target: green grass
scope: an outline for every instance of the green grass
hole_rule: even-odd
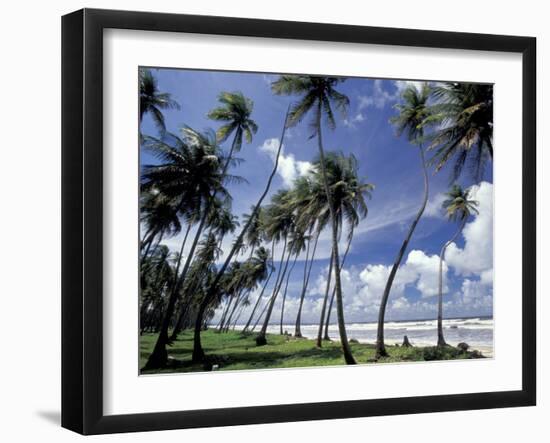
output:
[[[193,344],[193,331],[183,331],[172,345],[168,347],[169,365],[162,370],[142,371],[142,374],[184,372],[197,372],[210,370],[212,364],[217,364],[220,371],[239,370],[344,365],[342,352],[338,342],[323,341],[323,348],[316,348],[314,340],[274,334],[267,334],[268,345],[256,347],[255,338],[257,334],[253,333],[244,334],[240,332],[232,331],[225,333],[218,333],[213,330],[206,330],[201,335],[203,348],[209,359],[207,364],[192,364],[191,359]],[[440,348],[432,347],[416,347],[386,346],[389,356],[379,359],[377,363],[461,359],[476,358],[480,355],[472,352],[463,352],[453,347]],[[350,343],[355,360],[360,364],[375,363],[375,348],[373,344]],[[157,334],[143,334],[140,338],[140,367],[144,366],[155,344]]]

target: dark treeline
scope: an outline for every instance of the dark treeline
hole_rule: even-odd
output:
[[[293,335],[301,337],[302,311],[307,294],[320,235],[325,231],[330,237],[331,253],[328,276],[319,321],[317,346],[330,339],[327,329],[332,315],[336,316],[343,357],[348,364],[355,363],[346,335],[344,299],[340,276],[353,239],[354,229],[368,214],[367,203],[375,187],[359,175],[359,166],[354,155],[325,149],[322,132],[336,129],[336,111],[344,116],[351,100],[337,89],[343,78],[289,75],[282,75],[271,84],[273,94],[291,97],[287,115],[281,115],[281,133],[274,164],[255,205],[240,218],[233,212],[230,188],[246,182],[246,178],[238,175],[240,160],[236,155],[251,143],[259,125],[253,118],[254,103],[240,92],[220,92],[218,102],[207,115],[218,128],[201,132],[184,125],[178,134],[167,132],[163,115],[165,109],[180,109],[169,93],[159,90],[156,79],[150,70],[142,69],[140,73],[140,119],[149,114],[157,125],[157,134],[140,134],[140,146],[156,158],[155,164],[142,166],[140,208],[141,237],[140,252],[140,332],[156,333],[156,343],[144,369],[162,369],[168,362],[168,348],[182,330],[194,330],[193,362],[204,362],[208,357],[202,348],[201,333],[207,327],[222,333],[234,329],[238,323],[245,325],[242,333],[255,333],[257,346],[267,344],[267,325],[277,322],[283,335],[283,321],[295,324]],[[448,83],[438,87],[406,87],[392,122],[399,136],[403,134],[418,151],[425,184],[420,206],[393,264],[380,305],[377,346],[377,357],[384,356],[384,316],[393,281],[427,202],[429,191],[428,167],[438,171],[451,162],[452,186],[444,205],[450,220],[458,223],[455,235],[442,246],[440,257],[439,301],[438,322],[440,347],[445,345],[442,327],[442,273],[445,250],[458,236],[477,204],[456,182],[465,168],[479,180],[487,160],[492,159],[492,86]],[[286,129],[304,122],[309,122],[310,135],[317,140],[318,153],[309,174],[297,178],[290,189],[272,190]],[[298,274],[302,282],[296,319],[284,317],[290,276]],[[161,242],[176,236],[182,240],[176,251],[170,250]],[[221,313],[215,325],[211,323],[216,312]],[[282,307],[279,313],[274,312],[278,300]],[[338,248],[343,239],[346,246],[343,252]]]

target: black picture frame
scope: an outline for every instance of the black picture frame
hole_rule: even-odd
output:
[[[524,37],[400,29],[204,16],[84,9],[64,16],[62,20],[62,426],[82,434],[94,434],[282,422],[524,406],[535,405],[536,399],[536,38]],[[103,134],[103,30],[109,28],[155,31],[361,43],[432,48],[446,48],[517,53],[522,54],[523,74],[523,129],[522,152],[523,159],[522,258],[522,389],[515,391],[444,395],[299,404],[290,404],[106,416],[103,412],[102,274],[103,258],[102,140]]]

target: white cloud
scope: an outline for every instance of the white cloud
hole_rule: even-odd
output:
[[[377,314],[383,292],[391,269],[391,265],[370,264],[361,269],[354,267],[343,270],[341,274],[342,291],[344,295],[344,301],[346,316],[351,321],[361,321],[372,320]],[[438,294],[439,257],[435,255],[429,256],[418,250],[413,250],[409,254],[404,264],[399,268],[392,286],[390,301],[391,311],[400,310],[404,313],[408,313],[405,308],[410,305],[405,296],[406,287],[413,286],[420,292],[422,300],[416,303],[423,305],[422,309],[427,310],[429,306],[433,306],[433,301],[427,302],[422,301]],[[317,278],[308,295],[322,297],[325,293],[328,269],[325,269]],[[444,282],[444,293],[449,292],[446,283],[448,268],[444,262],[443,270]]]
[[[445,201],[446,197],[444,193],[438,193],[430,199],[427,204],[423,215],[427,217],[442,218],[444,217],[444,211],[442,207],[443,202]]]
[[[493,252],[493,185],[487,182],[483,182],[478,185],[471,188],[471,197],[479,202],[478,210],[479,214],[475,215],[472,221],[467,223],[463,230],[464,244],[464,248],[459,248],[454,242],[449,246],[446,253],[446,260],[458,275],[483,277],[486,280],[490,279],[492,282]]]
[[[374,107],[378,109],[382,109],[389,103],[397,101],[400,95],[400,90],[394,83],[394,91],[391,92],[383,87],[384,81],[379,79],[373,81],[373,91],[371,95],[363,96],[358,96],[359,103],[358,107],[359,111],[368,107]]]
[[[400,80],[396,81],[392,81],[377,79],[373,81],[373,90],[370,95],[360,96],[358,97],[359,103],[358,107],[359,111],[366,108],[371,107],[378,109],[382,109],[388,104],[396,102],[400,99],[401,95],[406,87],[411,85],[416,87],[418,89],[422,87],[423,82],[417,81]],[[386,86],[391,84],[390,89]]]
[[[350,119],[346,118],[343,121],[344,126],[345,126],[352,129],[356,128],[357,124],[362,122],[365,121],[365,117],[362,112],[358,112],[357,114]]]
[[[284,144],[279,158],[279,162],[277,170],[278,175],[282,178],[285,187],[291,187],[295,179],[301,176],[308,174],[312,168],[312,164],[307,161],[296,160],[294,154],[285,154],[285,147]],[[259,147],[260,151],[266,152],[270,157],[273,162],[275,162],[277,153],[279,146],[279,138],[271,138],[265,140],[263,144]]]

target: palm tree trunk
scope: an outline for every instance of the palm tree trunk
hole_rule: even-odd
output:
[[[290,105],[286,112],[280,141],[274,166],[266,185],[264,191],[260,197],[248,221],[243,228],[224,263],[218,272],[206,295],[200,305],[197,314],[194,333],[194,345],[192,358],[193,362],[200,362],[204,360],[205,356],[201,341],[201,328],[204,314],[211,300],[214,296],[217,290],[218,285],[225,272],[225,271],[248,229],[252,222],[256,216],[263,201],[267,195],[274,177],[277,171],[279,159],[286,130]]]
[[[289,282],[290,277],[296,263],[297,257],[298,259],[298,254],[296,254],[292,265],[286,278],[285,288],[283,294],[280,322],[280,335],[283,335],[283,329],[284,311],[286,298]]]
[[[255,313],[264,293],[267,286],[272,275],[274,271],[272,270],[271,270],[262,288],[262,290],[256,302],[249,318],[243,330],[243,333],[247,331],[253,319]]]
[[[269,299],[264,306],[253,327],[250,332],[254,332],[254,331],[258,325],[265,313],[269,304]]]
[[[450,244],[453,243],[462,231],[464,227],[467,220],[466,216],[462,221],[458,229],[450,240],[445,243],[440,253],[439,269],[438,300],[438,316],[437,321],[438,335],[438,339],[437,346],[440,347],[448,345],[447,344],[444,339],[443,328],[443,263],[445,255],[445,251]]]
[[[318,331],[316,345],[318,348],[322,347],[322,341],[323,323],[326,311],[326,308],[331,282],[334,258],[334,254],[332,254],[330,260],[329,269],[327,279],[325,292],[320,318]]]
[[[306,259],[304,267],[304,273],[307,267],[307,273],[304,277],[304,281],[302,291],[300,297],[300,301],[295,326],[295,337],[302,337],[301,330],[301,315],[306,294],[310,278],[313,263],[317,247],[320,231],[318,231],[315,238],[314,245],[311,256],[309,260],[309,267]],[[309,241],[308,243],[308,249],[309,247]],[[307,253],[306,256],[307,259]]]
[[[324,327],[324,335],[323,340],[330,340],[328,333],[329,326],[330,322],[331,312],[335,296],[335,287],[332,292],[332,293],[328,310]],[[346,249],[341,264],[341,269],[343,268],[350,248],[354,232],[354,226],[352,225],[350,232]]]
[[[348,341],[345,327],[345,323],[342,291],[340,273],[340,268],[338,246],[338,235],[337,222],[332,201],[332,198],[328,184],[326,169],[324,152],[322,140],[321,119],[322,111],[320,101],[319,103],[317,113],[318,146],[320,158],[322,176],[330,214],[332,233],[332,250],[334,261],[336,296],[339,332],[341,344],[346,364],[357,364],[352,354]]]
[[[421,217],[425,209],[428,200],[429,188],[428,175],[422,145],[419,145],[419,150],[424,179],[424,194],[421,206],[412,224],[411,225],[390,272],[382,297],[379,312],[377,329],[376,358],[379,358],[387,355],[384,342],[384,331],[385,313],[389,296],[394,279],[410,240]]]

